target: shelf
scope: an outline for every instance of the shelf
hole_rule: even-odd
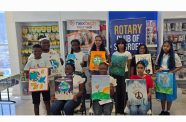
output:
[[[186,81],[186,78],[176,78],[177,81]]]
[[[147,47],[157,47],[157,44],[153,44],[155,45],[147,45]]]
[[[186,34],[186,31],[163,31],[165,32],[164,35],[171,34],[180,34],[181,35]]]

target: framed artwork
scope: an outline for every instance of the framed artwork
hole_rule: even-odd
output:
[[[135,55],[136,63],[139,61],[143,61],[145,65],[145,69],[144,73],[147,74],[153,74],[152,65],[151,54],[144,54],[140,55]]]
[[[62,76],[62,77],[57,79],[56,81],[55,79],[55,98],[58,100],[72,100],[73,98],[73,80],[72,76]]]
[[[92,75],[92,82],[91,80],[92,86],[92,94],[91,94],[92,96],[92,100],[106,100],[110,99],[110,76],[108,75]]]
[[[163,72],[161,73],[157,73],[156,88],[156,92],[168,94],[173,94],[173,73],[167,73]]]
[[[29,70],[29,90],[30,92],[41,91],[47,91],[48,89],[48,68],[33,68]]]
[[[126,89],[128,93],[128,100],[130,105],[146,105],[148,102],[147,93],[146,84],[146,80],[144,79],[133,79],[135,80],[130,79],[126,79]]]
[[[99,65],[101,62],[105,62],[106,60],[106,56],[104,55],[106,55],[105,51],[91,51],[90,57],[89,68],[91,70],[98,70],[99,66]]]

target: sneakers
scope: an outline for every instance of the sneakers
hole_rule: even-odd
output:
[[[160,111],[162,112],[158,115],[165,115],[165,111]]]
[[[170,115],[170,112],[166,111],[160,111],[162,112],[158,115]]]
[[[165,110],[164,115],[170,115],[170,112],[166,111]]]

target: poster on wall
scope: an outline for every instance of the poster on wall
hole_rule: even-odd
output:
[[[144,105],[148,103],[147,94],[146,84],[146,80],[142,79],[134,79],[136,80],[127,79],[126,82],[126,87],[128,94],[128,100],[130,105]]]
[[[133,54],[137,51],[137,47],[142,43],[145,44],[146,36],[146,19],[144,18],[138,18],[134,19],[120,19],[112,20],[110,24],[110,31],[111,41],[112,45],[111,54],[115,51],[117,50],[116,44],[116,40],[119,38],[124,38],[126,40],[127,44],[126,50],[127,50]]]
[[[89,70],[98,70],[99,66],[99,65],[101,62],[105,62],[106,61],[105,52],[106,51],[91,51],[90,55]]]
[[[71,41],[74,39],[79,39],[80,43],[81,49],[83,52],[88,53],[88,52],[94,41],[96,35],[100,33],[100,21],[96,20],[68,20],[67,23],[67,38],[68,44],[67,42],[68,52],[72,51],[71,50]]]
[[[109,72],[111,76],[113,75],[124,76],[125,72],[125,67],[128,60],[128,57],[126,56],[122,56],[112,55],[111,60],[112,64],[110,68],[109,67]]]
[[[168,94],[173,94],[173,73],[167,73],[163,72],[161,73],[157,73],[156,88],[156,92],[158,92]]]
[[[140,55],[135,55],[136,64],[138,61],[143,61],[145,65],[145,69],[144,73],[147,74],[153,74],[152,65],[151,54],[144,54]]]
[[[29,92],[42,91],[47,91],[48,89],[48,68],[32,68],[34,69],[30,69],[29,72]]]
[[[146,23],[146,44],[149,45],[153,45],[157,44],[157,30],[156,21],[154,20],[147,20]]]
[[[73,80],[72,76],[62,76],[62,77],[55,80],[55,98],[58,100],[72,100],[73,98]]]
[[[42,38],[45,37],[49,39],[50,41],[50,49],[54,50],[58,53],[60,54],[60,42],[59,31],[59,27],[57,23],[55,22],[30,22],[28,23],[24,23],[22,27],[21,25],[21,31],[22,31],[20,36],[22,37],[21,40],[21,53],[22,65],[24,66],[26,63],[28,59],[28,58],[32,52],[32,46],[35,44],[39,44],[39,41],[38,41],[42,36]]]
[[[110,77],[108,74],[107,76],[103,75],[92,75],[92,83],[91,81],[92,85],[92,100],[106,100],[110,99],[110,81],[109,83],[110,79]]]

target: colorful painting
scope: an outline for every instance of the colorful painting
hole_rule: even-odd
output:
[[[106,55],[105,51],[91,51],[90,57],[90,61],[89,65],[90,63],[89,68],[91,70],[98,70],[99,66],[99,65],[101,62],[105,62],[106,60],[105,53]]]
[[[143,61],[145,65],[145,69],[144,73],[147,74],[153,74],[152,65],[151,54],[143,54],[139,55],[135,55],[136,64],[138,61]]]
[[[171,73],[161,72],[163,73],[157,73],[156,88],[156,92],[158,92],[168,94],[173,94],[173,74]]]
[[[106,100],[110,99],[110,81],[109,83],[110,79],[110,76],[108,75],[92,75],[92,83],[91,81],[92,85],[92,100]]]
[[[57,100],[72,100],[73,98],[73,80],[72,76],[62,76],[62,77],[57,79],[56,81],[55,79],[55,96]]]
[[[52,66],[51,73],[52,75],[61,74],[62,72],[62,67],[58,54],[53,55],[55,54],[50,54],[50,59],[49,60]]]
[[[136,80],[127,79],[126,82],[126,87],[128,94],[128,100],[130,105],[146,105],[148,103],[147,94],[146,84],[146,80],[142,79],[134,79]]]
[[[36,68],[34,69],[35,68],[29,70],[29,90],[30,92],[39,91],[44,91],[48,90],[48,68]]]
[[[109,70],[110,74],[111,75],[115,75],[124,76],[125,72],[125,68],[128,58],[127,56],[122,56],[112,55],[111,60],[112,64]]]
[[[76,59],[76,55],[74,54],[68,54],[67,56],[67,60],[75,60]]]

